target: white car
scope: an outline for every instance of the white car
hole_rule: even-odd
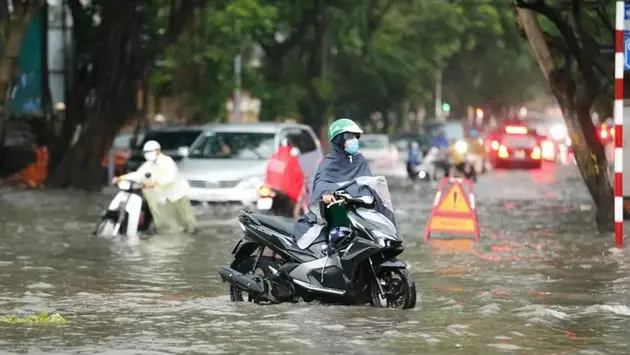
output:
[[[278,148],[283,138],[288,138],[289,143],[300,150],[299,160],[309,189],[319,163],[323,158],[320,142],[310,127],[298,124],[264,123],[215,125],[203,132],[190,148],[188,156],[179,163],[180,174],[188,181],[190,187],[188,196],[192,202],[233,202],[252,207],[259,198],[258,189],[264,184],[267,162]]]
[[[401,158],[397,148],[389,141],[389,137],[384,134],[363,134],[360,139],[360,152],[366,159],[373,174],[376,175],[403,177],[407,175],[405,163]]]

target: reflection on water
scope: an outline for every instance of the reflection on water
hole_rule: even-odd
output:
[[[590,203],[573,171],[547,169],[542,172],[499,172],[484,178],[476,185],[482,241],[463,252],[443,251],[422,241],[422,230],[434,195],[429,185],[394,184],[392,194],[407,247],[404,255],[417,282],[420,300],[416,309],[408,311],[379,310],[366,307],[323,306],[315,303],[266,306],[231,303],[215,269],[229,261],[229,250],[239,237],[235,208],[216,208],[199,213],[204,232],[196,236],[157,236],[134,248],[87,236],[107,197],[69,192],[0,190],[0,304],[3,314],[29,315],[44,312],[58,312],[68,319],[68,325],[56,326],[0,324],[0,349],[13,352],[128,354],[187,353],[232,354],[397,354],[422,353],[451,354],[457,351],[468,354],[518,353],[537,354],[597,354],[628,353],[630,320],[629,296],[630,282],[627,252],[611,253],[612,237],[595,237],[590,211],[581,212],[579,206]],[[548,185],[536,185],[540,180],[551,181]]]

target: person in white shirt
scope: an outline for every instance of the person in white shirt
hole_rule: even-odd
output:
[[[149,141],[144,144],[143,151],[146,161],[138,170],[112,179],[114,184],[123,179],[140,182],[145,180],[143,191],[153,215],[154,222],[159,232],[165,232],[173,229],[193,234],[197,231],[197,224],[187,193],[189,187],[187,181],[181,177],[176,163],[172,158],[162,153],[160,144],[155,141]],[[156,201],[152,201],[149,195],[154,195]],[[150,178],[146,179],[147,173],[151,174]]]

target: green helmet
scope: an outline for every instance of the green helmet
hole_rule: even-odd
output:
[[[342,118],[335,121],[329,126],[327,135],[328,141],[332,141],[334,137],[340,134],[347,132],[361,134],[363,134],[363,132],[355,122],[346,118]]]

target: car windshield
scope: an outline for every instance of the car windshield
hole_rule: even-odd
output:
[[[388,144],[388,140],[386,136],[381,137],[377,136],[363,136],[360,140],[360,145],[362,149],[387,149]]]
[[[238,159],[269,160],[275,149],[275,133],[245,132],[208,132],[193,148],[188,158],[215,159]]]
[[[114,149],[115,148],[118,149],[122,149],[129,148],[130,140],[132,136],[132,134],[121,134],[117,136],[116,136],[112,145]]]
[[[503,144],[509,147],[531,147],[537,145],[537,140],[533,136],[527,135],[506,135],[503,140]]]
[[[146,142],[152,140],[157,141],[160,145],[162,150],[176,150],[181,147],[189,147],[201,133],[201,130],[176,130],[172,131],[152,131],[148,133],[143,141],[137,148],[141,149]]]

